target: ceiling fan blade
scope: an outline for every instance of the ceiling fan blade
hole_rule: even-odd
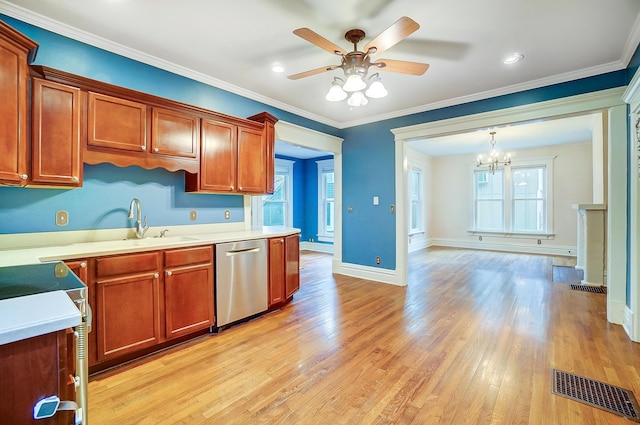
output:
[[[374,47],[376,50],[370,54],[374,53],[378,54],[386,50],[401,41],[421,27],[418,24],[410,18],[406,17],[402,17],[367,44],[364,48],[364,52],[367,52]]]
[[[319,68],[311,70],[296,74],[291,75],[287,77],[288,79],[295,80],[322,73],[323,72],[327,72],[340,67],[336,65],[332,65],[330,66],[326,66]]]
[[[394,72],[407,74],[414,75],[422,75],[429,69],[429,64],[425,64],[421,63],[405,61],[382,59],[380,59],[374,63],[370,65],[382,71]]]
[[[333,43],[329,41],[315,32],[308,28],[300,28],[293,31],[294,34],[325,50],[332,54],[337,54],[342,56],[348,54],[345,50]]]

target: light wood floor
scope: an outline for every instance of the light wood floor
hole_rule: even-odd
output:
[[[89,386],[89,420],[91,425],[108,424],[440,424],[631,424],[623,418],[550,393],[552,367],[632,390],[638,399],[640,392],[640,344],[631,342],[621,327],[606,322],[606,295],[570,291],[568,284],[551,282],[552,264],[566,259],[542,256],[434,248],[410,256],[410,285],[401,287],[330,274],[330,259],[326,254],[305,253],[301,259],[301,289],[292,303],[280,311],[212,336],[207,336],[124,369],[93,378]]]

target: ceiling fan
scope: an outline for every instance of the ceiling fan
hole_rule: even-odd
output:
[[[365,32],[360,29],[353,29],[346,32],[345,39],[353,44],[353,51],[348,52],[308,28],[302,28],[294,30],[294,34],[331,53],[341,57],[341,65],[330,65],[288,76],[289,79],[295,80],[337,69],[342,69],[347,81],[335,77],[326,99],[336,101],[345,99],[348,91],[353,93],[347,102],[352,106],[363,106],[368,102],[362,91],[370,81],[369,87],[365,93],[369,97],[384,97],[388,93],[383,87],[377,72],[366,79],[370,67],[379,70],[414,75],[423,75],[430,66],[422,63],[385,59],[378,59],[373,62],[371,56],[382,53],[407,37],[418,29],[419,25],[409,17],[402,17],[381,33],[366,44],[363,51],[358,50],[357,44],[365,38]]]

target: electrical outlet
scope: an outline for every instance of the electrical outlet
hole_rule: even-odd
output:
[[[60,211],[56,211],[55,217],[55,221],[57,226],[66,226],[68,223],[69,218],[68,217],[68,212],[63,210],[58,210]]]
[[[192,221],[196,221],[197,219],[197,214],[196,210],[191,210],[190,213],[190,220]]]
[[[231,219],[230,218],[230,210],[225,210],[224,213],[224,218],[227,220]]]
[[[381,262],[381,260],[379,256],[377,256],[376,259],[376,263],[378,266]]]

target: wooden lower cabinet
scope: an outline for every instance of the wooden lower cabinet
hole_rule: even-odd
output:
[[[213,246],[165,250],[165,334],[168,339],[185,335],[195,331],[211,327],[214,323]]]
[[[292,297],[294,293],[298,291],[300,287],[299,260],[300,255],[299,242],[299,234],[286,236],[285,241],[285,298],[288,299]]]
[[[291,299],[294,293],[297,292],[300,286],[299,281],[299,234],[295,234],[284,237],[270,238],[269,242],[269,308],[274,309]]]
[[[40,400],[50,396],[56,395],[62,400],[75,400],[75,387],[72,380],[75,375],[75,342],[73,336],[73,331],[69,329],[50,333],[6,344],[0,346],[0,380],[5,390],[0,401],[0,423],[16,425],[38,424],[51,425],[70,425],[74,423],[74,415],[72,411],[56,413],[53,417],[39,420],[33,420],[33,412],[35,404]]]
[[[93,326],[89,338],[89,366],[95,371],[104,368],[103,362],[109,367],[121,361],[154,351],[156,346],[165,347],[172,340],[212,327],[214,323],[214,285],[213,246],[209,245],[108,256],[67,262],[68,266],[86,282],[89,289],[89,302],[93,312]]]

